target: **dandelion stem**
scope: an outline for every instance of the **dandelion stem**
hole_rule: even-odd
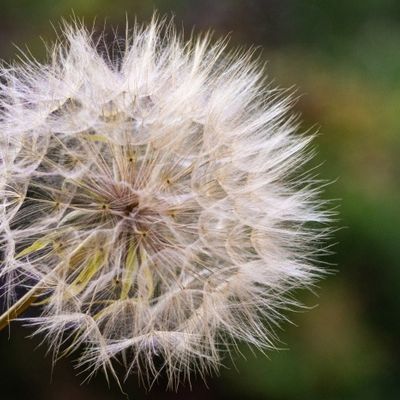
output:
[[[32,305],[32,304],[40,295],[42,291],[42,287],[38,284],[32,288],[22,297],[14,304],[4,313],[0,317],[0,331],[9,325],[11,321],[15,319]]]

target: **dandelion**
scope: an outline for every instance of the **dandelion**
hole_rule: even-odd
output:
[[[95,40],[93,34],[77,23],[65,25],[62,40],[51,48],[47,65],[25,58],[17,65],[1,66],[0,97],[0,275],[6,312],[0,317],[2,329],[29,307],[38,310],[35,317],[21,318],[43,335],[56,358],[80,349],[78,363],[90,376],[100,369],[119,378],[114,362],[124,365],[127,377],[133,371],[149,386],[163,372],[172,387],[196,374],[203,376],[219,368],[224,350],[230,350],[243,341],[259,348],[274,348],[276,330],[288,310],[298,305],[292,294],[295,288],[311,287],[322,272],[315,262],[329,217],[318,197],[321,188],[317,179],[303,169],[313,153],[309,146],[312,136],[298,134],[298,119],[289,113],[293,98],[265,83],[264,72],[250,52],[227,52],[225,39],[211,44],[208,34],[185,42],[170,24],[154,20],[148,26],[136,27],[107,51],[104,38]]]

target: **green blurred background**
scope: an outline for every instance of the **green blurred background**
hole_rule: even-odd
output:
[[[124,387],[130,399],[265,399],[278,400],[301,399],[400,399],[400,331],[399,316],[400,300],[399,187],[400,169],[398,160],[400,153],[400,1],[396,0],[197,0],[63,0],[0,0],[0,57],[7,61],[14,59],[17,51],[13,44],[23,47],[26,43],[34,55],[40,58],[45,54],[41,38],[55,38],[50,22],[57,24],[62,16],[69,17],[71,10],[91,24],[95,16],[100,28],[106,19],[109,25],[124,27],[126,11],[130,19],[148,20],[155,8],[162,14],[175,15],[177,25],[189,32],[193,26],[199,31],[210,28],[219,36],[231,33],[231,45],[261,46],[263,59],[268,60],[267,72],[277,85],[285,87],[295,86],[301,95],[295,109],[303,114],[304,129],[312,127],[320,132],[316,142],[319,152],[316,163],[323,162],[320,172],[323,178],[336,181],[327,188],[325,197],[340,199],[340,230],[335,233],[335,253],[328,261],[336,264],[337,273],[327,278],[319,285],[318,296],[307,293],[300,294],[311,310],[290,315],[294,325],[287,325],[281,334],[283,351],[269,352],[269,357],[243,349],[246,359],[235,357],[235,366],[229,359],[220,376],[208,380],[208,387],[201,381],[193,380],[192,389],[184,387],[176,394],[157,386],[149,393],[140,388],[134,376]],[[45,345],[36,350],[40,339],[26,340],[29,330],[13,323],[10,338],[5,330],[0,335],[0,400],[63,400],[101,400],[126,398],[112,382],[109,387],[101,374],[88,384],[80,386],[83,376],[76,377],[71,359],[60,361],[51,374],[51,357],[45,357]]]

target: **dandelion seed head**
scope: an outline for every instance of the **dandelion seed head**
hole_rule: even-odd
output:
[[[260,348],[274,348],[276,330],[288,310],[298,307],[292,290],[311,286],[322,272],[314,261],[320,253],[330,215],[319,198],[320,182],[302,170],[312,155],[309,145],[312,137],[300,134],[297,119],[290,114],[293,98],[265,83],[264,72],[250,52],[228,52],[224,40],[212,43],[207,35],[185,42],[169,23],[153,21],[145,27],[134,26],[123,43],[116,41],[112,52],[104,50],[103,41],[77,23],[65,26],[62,41],[51,48],[47,65],[25,58],[18,64],[0,67],[0,240],[2,251],[0,275],[8,304],[14,303],[17,288],[35,289],[41,315],[28,320],[54,350],[55,358],[83,348],[78,363],[90,375],[101,368],[118,377],[113,363],[118,359],[128,374],[135,371],[148,386],[163,372],[173,386],[197,373],[203,376],[219,367],[224,349],[232,349],[240,340]]]

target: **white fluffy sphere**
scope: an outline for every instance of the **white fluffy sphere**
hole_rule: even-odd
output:
[[[314,262],[330,216],[318,197],[318,181],[302,170],[312,154],[309,150],[310,136],[299,135],[296,120],[288,112],[292,101],[284,93],[265,84],[263,71],[248,52],[226,52],[226,41],[211,44],[207,36],[185,42],[170,26],[152,21],[147,27],[136,27],[109,52],[77,23],[64,30],[65,43],[53,46],[48,65],[29,60],[19,65],[0,67],[0,212],[1,276],[10,309],[1,319],[3,325],[33,303],[40,305],[40,314],[28,321],[44,334],[57,354],[62,349],[67,353],[85,345],[79,361],[91,374],[101,367],[117,376],[112,359],[120,359],[128,373],[137,371],[148,385],[164,369],[172,386],[196,372],[202,375],[220,365],[221,351],[241,340],[262,348],[274,346],[274,328],[283,317],[282,312],[297,305],[291,294],[294,288],[309,287],[321,272]],[[26,294],[16,300],[16,288],[25,288]]]

